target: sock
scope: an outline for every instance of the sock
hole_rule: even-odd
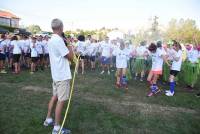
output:
[[[173,81],[174,82],[170,82],[170,90],[172,94],[174,91],[175,86],[175,82]]]
[[[59,131],[60,127],[60,125],[55,125],[53,129],[57,131]]]
[[[152,92],[155,92],[157,90],[157,86],[158,85],[154,84],[152,86]]]

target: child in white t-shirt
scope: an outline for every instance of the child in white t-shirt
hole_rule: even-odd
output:
[[[8,73],[4,70],[5,66],[5,62],[6,56],[5,52],[6,48],[6,37],[3,33],[1,36],[0,43],[0,73]]]
[[[43,42],[44,54],[44,63],[46,69],[49,65],[49,57],[48,44],[48,40],[49,40],[48,36],[45,36],[42,42]]]
[[[38,53],[39,60],[38,61],[38,66],[40,66],[41,70],[44,70],[44,43],[42,41],[42,36],[39,36],[38,39],[36,47],[36,49]]]
[[[176,80],[174,80],[178,73],[180,72],[182,63],[182,53],[181,46],[178,42],[174,41],[173,42],[173,49],[170,55],[172,59],[170,60],[172,60],[172,64],[171,66],[169,79],[170,85],[170,90],[166,90],[166,95],[168,96],[172,96],[174,95],[175,81]]]
[[[147,81],[149,82],[151,86],[151,90],[148,94],[147,96],[150,97],[160,92],[160,90],[159,90],[157,85],[157,81],[160,75],[162,75],[163,63],[164,59],[165,61],[168,65],[169,67],[170,65],[167,61],[165,55],[165,54],[162,49],[163,48],[158,47],[157,49],[157,45],[156,47],[155,43],[151,43],[149,47],[149,51],[151,52],[152,62],[152,66],[151,70],[148,75]]]
[[[127,48],[126,50],[125,45],[123,41],[120,41],[120,48],[119,48],[114,51],[113,50],[113,55],[117,56],[116,57],[116,63],[117,73],[117,77],[116,86],[117,88],[124,87],[127,89],[128,89],[126,74],[128,64],[129,54],[127,52]]]
[[[88,53],[88,54],[90,58],[91,66],[91,70],[95,70],[95,61],[97,49],[97,44],[96,40],[92,39],[91,44],[89,44],[87,48],[88,50],[87,49]]]
[[[80,55],[81,66],[82,70],[82,74],[86,73],[85,72],[85,64],[84,66],[85,63],[86,49],[85,36],[81,35],[79,35],[77,45],[76,43],[76,47],[75,50],[77,55]]]
[[[34,37],[32,37],[32,40],[30,44],[31,52],[31,62],[32,60],[31,66],[31,70],[30,74],[32,74],[36,71],[36,67],[38,60],[38,53],[36,49],[37,43],[36,42],[36,38]]]
[[[105,42],[104,41],[101,45],[101,58],[102,68],[102,72],[99,74],[104,74],[105,70],[106,67],[108,71],[108,75],[110,75],[110,67],[112,52],[112,47],[110,43],[109,42],[109,37],[106,37]]]

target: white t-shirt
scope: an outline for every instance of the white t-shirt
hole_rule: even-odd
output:
[[[161,49],[157,49],[155,53],[151,53],[152,61],[152,70],[155,71],[162,71],[163,65],[163,60],[162,56],[164,55],[163,51]]]
[[[86,49],[86,43],[82,41],[78,41],[76,45],[77,46],[76,50],[79,54],[80,52],[80,55],[85,56],[87,52]]]
[[[31,57],[38,57],[38,53],[36,49],[37,43],[33,44],[31,41],[30,45],[31,51]]]
[[[187,51],[187,56],[188,60],[192,63],[194,63],[198,62],[198,50],[189,50],[191,51]]]
[[[13,47],[13,54],[21,54],[22,53],[21,50],[21,46],[20,41],[13,40],[12,42],[11,40],[11,44]]]
[[[43,54],[43,45],[42,41],[38,41],[37,44],[36,49],[38,53],[39,54]]]
[[[146,46],[138,46],[140,47],[136,48],[136,57],[140,59],[145,59],[148,57],[144,56],[146,52],[147,54],[148,52],[148,48],[147,50]]]
[[[102,54],[102,56],[107,57],[111,57],[111,54],[112,48],[111,44],[105,42],[101,44]]]
[[[44,40],[41,42],[43,42],[44,52],[46,54],[50,53],[48,51],[48,41]]]
[[[95,43],[90,43],[92,44],[88,45],[87,49],[89,57],[90,56],[95,56],[97,51],[97,44]]]
[[[69,51],[65,44],[63,40],[59,35],[55,34],[53,34],[51,38],[48,42],[48,47],[50,60],[51,70],[52,77],[53,81],[60,81],[67,80],[72,78],[68,59],[67,59],[63,56],[66,56],[69,52]]]
[[[173,56],[177,58],[179,58],[179,60],[177,61],[173,59],[171,70],[181,71],[179,70],[181,70],[182,60],[182,52],[180,49],[177,53],[177,51],[174,51]]]
[[[120,47],[116,44],[111,44],[112,50],[112,55],[116,56],[114,55],[114,51],[118,50],[119,48]]]
[[[30,53],[30,40],[28,39],[23,42],[25,42],[24,45],[23,49],[24,53]]]
[[[24,50],[25,42],[25,40],[18,40],[18,46],[23,50]]]
[[[0,43],[0,53],[5,54],[5,51],[7,44],[6,40],[1,40]]]
[[[113,55],[116,56],[116,67],[119,68],[127,68],[127,62],[129,58],[129,55],[127,53],[127,49],[120,50],[122,49],[118,48],[117,50],[113,51]]]

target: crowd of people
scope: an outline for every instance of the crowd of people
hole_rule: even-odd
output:
[[[147,80],[150,84],[150,93],[146,96],[152,96],[160,92],[156,82],[160,79],[164,82],[170,82],[170,90],[165,92],[167,96],[173,96],[176,83],[175,81],[183,81],[186,85],[189,91],[193,89],[200,75],[200,45],[185,44],[185,46],[174,40],[166,43],[159,41],[151,43],[147,43],[146,41],[141,41],[139,45],[133,45],[130,40],[123,40],[118,38],[110,41],[108,36],[103,41],[98,41],[89,34],[86,38],[84,35],[80,35],[76,38],[67,38],[63,35],[62,35],[66,45],[72,45],[74,53],[80,56],[79,70],[75,73],[81,72],[81,74],[85,74],[86,70],[94,71],[97,67],[102,69],[100,73],[102,75],[107,72],[109,76],[111,72],[115,72],[116,80],[116,88],[124,87],[127,91],[128,87],[128,80],[132,79],[142,81]],[[33,36],[29,37],[24,35],[16,35],[2,34],[0,42],[0,73],[7,73],[7,71],[11,70],[13,74],[20,74],[21,68],[30,70],[30,74],[34,74],[39,69],[43,70],[49,67],[49,58],[48,41],[51,36]]]
[[[174,96],[175,92],[175,86],[177,85],[177,81],[184,83],[190,92],[193,89],[200,75],[200,45],[185,44],[184,45],[175,40],[165,43],[158,41],[149,43],[145,41],[141,41],[139,45],[132,44],[130,40],[125,40],[117,38],[111,41],[108,37],[101,41],[96,40],[89,34],[86,38],[84,35],[80,35],[76,38],[66,38],[63,32],[63,24],[61,20],[57,19],[53,19],[51,23],[53,34],[52,36],[31,36],[2,34],[0,42],[0,74],[10,72],[14,75],[19,75],[21,71],[26,69],[30,70],[30,75],[36,73],[39,69],[44,70],[49,67],[51,68],[53,93],[48,105],[48,110],[46,118],[44,122],[44,126],[54,126],[51,134],[58,134],[60,130],[63,133],[70,133],[70,130],[61,128],[61,113],[65,102],[69,99],[71,74],[70,61],[72,66],[73,61],[77,61],[76,58],[80,57],[77,74],[83,75],[89,71],[101,70],[98,75],[103,75],[105,74],[109,76],[111,72],[115,73],[116,80],[115,84],[116,88],[122,88],[126,91],[128,91],[128,83],[131,83],[132,79],[142,82],[146,80],[149,84],[149,92],[146,96],[150,97],[156,95],[161,92],[160,88],[158,86],[158,80],[169,83],[169,90],[165,90],[165,96]],[[55,122],[52,117],[52,111],[55,104]],[[200,93],[195,96],[199,97]]]

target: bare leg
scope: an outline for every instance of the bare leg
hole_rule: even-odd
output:
[[[49,102],[48,107],[48,109],[47,118],[51,118],[52,111],[55,103],[57,101],[57,97],[56,96],[52,96],[52,97]]]
[[[63,107],[65,103],[65,101],[57,101],[57,103],[55,113],[55,125],[60,125],[61,119],[61,114]]]

